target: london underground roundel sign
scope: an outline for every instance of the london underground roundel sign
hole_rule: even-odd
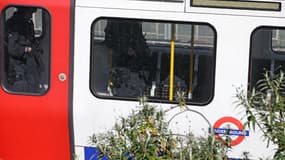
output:
[[[249,132],[248,130],[244,130],[243,124],[240,121],[233,117],[222,117],[216,121],[213,127],[214,128],[214,132],[216,136],[217,139],[223,140],[221,136],[224,135],[228,135],[232,137],[231,146],[235,146],[239,144],[244,140],[245,136],[249,136]],[[223,126],[225,126],[226,123],[228,126],[227,128]],[[236,129],[233,129],[234,128]]]

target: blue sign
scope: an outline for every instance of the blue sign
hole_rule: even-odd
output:
[[[94,147],[84,147],[84,154],[85,160],[99,160],[99,157],[98,159],[99,154],[98,150]],[[109,160],[105,157],[102,157],[102,160]]]
[[[99,151],[95,148],[97,147],[84,147],[84,154],[85,160],[103,160],[107,160],[109,159],[105,156],[104,156],[100,159],[99,158]],[[127,153],[123,155],[129,159],[126,160],[135,160]]]
[[[226,135],[241,136],[249,136],[249,131],[247,130],[242,130],[232,129],[218,128],[214,128],[214,133],[217,134]],[[211,129],[209,129],[209,133],[211,133]]]

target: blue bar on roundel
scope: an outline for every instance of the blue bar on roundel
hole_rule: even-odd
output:
[[[227,135],[240,136],[249,136],[249,131],[247,130],[242,130],[232,129],[218,128],[214,128],[214,133],[217,134]],[[211,133],[211,129],[209,127],[209,133]]]

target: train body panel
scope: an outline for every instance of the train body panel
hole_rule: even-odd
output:
[[[37,7],[45,16],[43,19],[46,23],[45,27],[47,32],[42,33],[42,41],[46,41],[46,45],[50,49],[49,53],[42,53],[51,55],[46,57],[51,64],[46,64],[46,70],[49,70],[47,86],[47,90],[43,93],[34,95],[32,92],[26,94],[8,89],[8,85],[5,86],[2,77],[2,87],[0,92],[1,106],[0,113],[1,129],[0,137],[1,141],[0,154],[0,159],[6,160],[27,159],[57,159],[62,160],[71,158],[70,148],[69,117],[68,112],[69,98],[69,79],[70,71],[69,67],[70,47],[70,17],[70,1],[35,1],[31,0],[25,1],[8,1],[4,0],[0,2],[1,14],[1,68],[3,69],[4,63],[3,59],[4,55],[3,53],[6,48],[5,43],[3,46],[4,32],[4,15],[8,16],[7,11],[15,6],[22,6]],[[59,73],[64,73],[68,78],[63,82],[58,79]],[[0,71],[3,78],[3,70]],[[51,17],[52,22],[49,21]]]
[[[158,21],[175,22],[196,23],[198,24],[205,23],[213,28],[217,34],[216,52],[215,72],[215,80],[214,95],[212,101],[205,105],[190,105],[190,107],[204,114],[212,125],[221,118],[228,116],[237,118],[243,122],[245,119],[241,113],[242,109],[237,107],[234,103],[237,99],[235,97],[237,88],[243,86],[247,86],[250,55],[251,36],[255,29],[262,26],[271,26],[282,27],[285,23],[276,20],[280,18],[253,16],[243,16],[232,14],[212,14],[190,13],[171,11],[135,9],[124,9],[120,7],[113,9],[107,7],[85,7],[80,5],[76,10],[76,18],[75,45],[76,43],[75,53],[82,53],[75,56],[74,64],[78,64],[74,71],[74,116],[75,138],[75,146],[77,146],[80,154],[80,147],[87,145],[88,137],[94,133],[100,133],[108,131],[122,115],[126,116],[133,109],[138,105],[138,101],[131,101],[113,100],[96,97],[90,91],[89,81],[90,77],[89,69],[92,65],[89,59],[91,38],[83,42],[82,40],[92,34],[90,28],[97,20],[103,17],[135,19]],[[250,136],[246,137],[244,141],[238,145],[233,147],[229,153],[230,157],[241,157],[243,151],[248,151],[257,158],[260,157],[272,156],[272,149],[266,147],[266,142],[262,142],[262,134],[256,130],[256,132],[250,131]],[[175,123],[171,126],[179,133],[185,133],[190,125],[193,132],[197,135],[203,135],[207,134],[209,126],[201,117],[191,113],[187,113],[186,115],[179,118],[178,123]],[[169,104],[153,103],[162,108],[167,109],[174,104]],[[91,125],[81,125],[87,123]],[[82,93],[90,93],[87,95]],[[184,123],[190,121],[192,123]]]
[[[236,89],[241,87],[247,90],[249,85],[253,85],[261,75],[255,75],[264,68],[275,71],[285,66],[284,48],[285,26],[284,1],[235,1],[231,3],[201,4],[199,0],[174,0],[170,1],[132,0],[111,0],[99,1],[85,0],[69,1],[1,0],[0,5],[1,14],[0,33],[1,43],[0,47],[1,81],[2,87],[0,91],[0,159],[57,159],[61,160],[70,159],[88,159],[87,150],[93,147],[90,143],[90,135],[108,132],[120,118],[128,116],[133,110],[138,109],[138,97],[147,96],[150,104],[154,104],[159,108],[166,110],[176,105],[175,95],[177,90],[182,90],[185,94],[187,105],[196,112],[186,112],[174,118],[170,124],[173,133],[182,134],[190,131],[197,136],[209,136],[209,128],[215,127],[219,132],[228,125],[236,131],[241,129],[240,125],[246,121],[242,107],[237,107]],[[40,75],[43,82],[37,85],[41,91],[19,90],[11,85],[9,81],[9,65],[6,58],[10,56],[9,43],[9,36],[13,36],[6,24],[13,15],[24,7],[24,9],[34,8],[38,9],[33,16],[35,35],[43,51],[42,56],[45,70]],[[236,142],[228,153],[230,158],[241,158],[244,152],[249,152],[252,159],[272,157],[276,146],[271,144],[267,148],[267,143],[262,138],[262,133],[258,130],[246,130],[246,135],[232,135],[231,138]],[[183,109],[177,108],[166,114],[169,120]]]

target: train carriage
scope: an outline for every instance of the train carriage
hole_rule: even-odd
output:
[[[186,104],[194,110],[202,114],[202,116],[193,112],[188,112],[178,117],[170,125],[175,133],[182,134],[190,130],[193,134],[199,136],[209,135],[209,128],[214,127],[217,135],[223,134],[225,126],[231,126],[233,143],[227,157],[234,158],[241,158],[244,151],[249,152],[252,159],[272,157],[276,146],[263,142],[261,131],[245,130],[242,125],[246,120],[242,113],[243,109],[236,106],[236,89],[242,86],[246,90],[252,88],[261,77],[264,70],[277,71],[284,69],[285,61],[285,26],[284,1],[278,0],[237,1],[201,0],[107,0],[102,1],[82,0],[48,0],[1,0],[0,5],[0,40],[1,79],[0,100],[0,160],[35,159],[61,160],[70,159],[90,159],[89,155],[96,154],[96,148],[88,143],[90,136],[110,130],[119,117],[128,115],[138,104],[138,97],[147,96],[149,103],[166,110],[177,103],[176,92],[184,92]],[[14,16],[20,16],[32,9],[30,20],[33,25],[33,30],[28,32],[12,21]],[[13,53],[19,45],[23,47],[23,55],[17,57]],[[170,113],[170,117],[180,111],[177,109]],[[27,38],[28,33],[32,33],[32,39]],[[21,36],[22,31],[26,35]]]

